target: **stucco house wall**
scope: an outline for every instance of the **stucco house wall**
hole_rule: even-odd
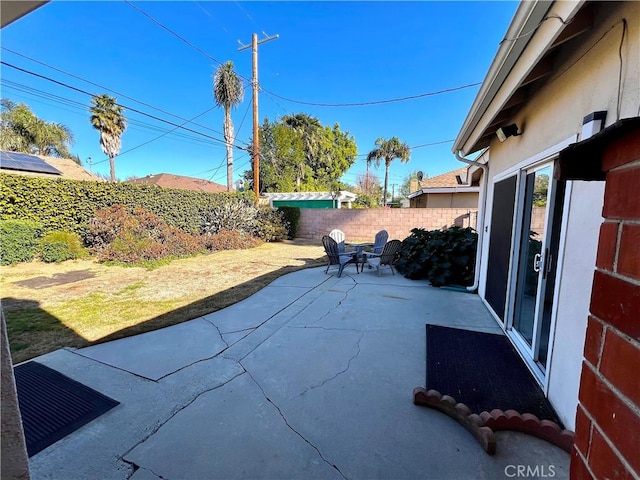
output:
[[[478,204],[478,193],[472,192],[462,192],[460,193],[440,193],[442,194],[432,193],[422,195],[411,200],[411,207],[416,208],[471,208],[476,209]]]
[[[547,83],[513,120],[521,129],[523,135],[509,138],[505,143],[492,142],[489,166],[489,185],[492,190],[495,177],[514,168],[514,164],[530,164],[543,159],[545,150],[551,155],[567,144],[579,138],[584,116],[596,111],[607,111],[606,126],[621,118],[635,116],[640,102],[640,89],[638,81],[640,77],[640,2],[626,2],[607,5],[600,4],[595,10],[594,28],[582,38],[577,49],[563,49],[565,55],[557,65]],[[580,375],[581,359],[586,330],[586,321],[593,277],[604,191],[604,182],[569,182],[568,194],[565,200],[565,233],[561,273],[558,284],[555,339],[547,375],[547,396],[568,428],[574,428]],[[486,283],[487,267],[485,263],[481,277]],[[622,63],[617,55],[622,43]],[[627,18],[626,27],[621,18]],[[620,71],[622,80],[618,88]]]

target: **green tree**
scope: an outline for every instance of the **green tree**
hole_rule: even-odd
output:
[[[22,152],[32,154],[65,158],[73,157],[69,150],[69,145],[73,144],[73,135],[70,129],[63,124],[51,122],[38,118],[27,105],[21,103],[17,104],[9,99],[2,99],[0,109],[0,149],[8,151]]]
[[[233,123],[231,119],[231,109],[237,106],[243,101],[244,91],[241,80],[238,76],[233,67],[233,62],[227,61],[216,70],[213,79],[213,93],[216,105],[224,108],[224,115],[223,130],[226,146],[227,168],[227,191],[233,190],[233,144],[235,140]]]
[[[90,120],[93,127],[100,132],[100,145],[103,152],[108,156],[110,164],[110,178],[111,182],[116,182],[115,165],[114,157],[118,155],[121,147],[121,136],[126,128],[126,119],[123,113],[123,107],[116,103],[116,99],[106,94],[93,96],[90,109],[91,115]]]
[[[273,123],[266,119],[260,129],[260,180],[261,190],[274,192],[297,191],[328,191],[354,162],[357,154],[357,147],[353,138],[348,132],[341,131],[339,125],[322,126],[316,118],[301,114],[284,117],[279,121]],[[245,173],[245,179],[252,183],[253,177],[252,170]]]
[[[410,156],[410,148],[406,143],[402,142],[396,137],[386,140],[383,138],[378,138],[375,142],[376,148],[369,152],[367,156],[367,164],[373,161],[377,168],[384,159],[385,167],[385,171],[383,195],[383,205],[386,205],[388,188],[388,177],[390,165],[394,159],[398,158],[403,163],[409,162]]]
[[[291,115],[282,116],[282,123],[286,126],[293,129],[302,140],[302,146],[305,156],[299,158],[298,171],[296,181],[297,188],[300,188],[302,180],[306,177],[307,171],[315,161],[319,153],[319,145],[322,134],[322,127],[318,119],[302,113]]]

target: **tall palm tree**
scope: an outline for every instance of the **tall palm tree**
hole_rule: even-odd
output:
[[[388,178],[389,168],[392,161],[397,158],[403,163],[409,162],[410,156],[410,148],[406,143],[402,142],[396,137],[386,140],[383,138],[378,138],[375,142],[376,148],[369,152],[367,156],[367,167],[371,161],[374,161],[377,168],[383,159],[385,163],[385,172],[383,196],[383,205],[386,205],[388,185]]]
[[[233,153],[234,131],[233,124],[230,113],[232,108],[238,105],[242,102],[244,95],[244,90],[241,80],[233,68],[233,62],[227,61],[216,70],[213,79],[213,92],[216,105],[224,108],[225,115],[223,127],[223,131],[226,145],[227,169],[227,191],[233,190]]]
[[[90,109],[91,115],[90,120],[93,127],[100,132],[100,145],[103,152],[109,157],[110,165],[110,179],[112,183],[116,181],[114,157],[118,155],[121,147],[121,136],[126,128],[126,119],[123,113],[123,107],[116,103],[116,98],[110,96],[106,94],[93,96]]]

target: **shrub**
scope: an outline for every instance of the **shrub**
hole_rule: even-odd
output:
[[[284,218],[287,223],[288,231],[287,229],[288,239],[294,239],[297,235],[301,214],[300,208],[293,206],[281,206],[276,209],[283,214]]]
[[[177,227],[191,234],[198,234],[201,223],[201,214],[225,202],[229,199],[252,198],[253,192],[213,193],[165,188],[122,182],[115,183],[72,180],[59,178],[54,179],[7,174],[0,174],[0,218],[4,220],[31,220],[42,224],[45,233],[53,230],[73,231],[85,236],[88,221],[95,216],[96,211],[118,204],[125,205],[129,208],[140,207],[161,217],[168,225]]]
[[[259,208],[241,199],[229,199],[220,205],[203,214],[200,232],[204,235],[212,235],[224,230],[240,232],[257,237],[265,241],[273,241],[282,240],[287,237],[287,228],[283,215],[270,208]]]
[[[43,230],[42,225],[36,222],[23,220],[5,220],[0,223],[0,264],[7,265],[33,260],[38,252],[39,242],[39,238]]]
[[[246,249],[256,247],[261,243],[260,239],[243,232],[239,232],[236,230],[221,230],[217,233],[203,236],[203,243],[208,250],[215,251],[223,250]]]
[[[215,207],[203,214],[201,229],[201,233],[209,235],[217,233],[222,230],[235,230],[241,232],[250,233],[255,229],[257,221],[258,209],[254,206],[243,200],[229,199],[229,200]]]
[[[258,219],[252,232],[253,235],[264,241],[270,242],[275,241],[282,241],[288,237],[288,223],[283,213],[273,209],[270,207],[264,207],[258,210]]]
[[[60,231],[54,231],[44,236],[40,241],[41,255],[42,261],[47,263],[60,262],[72,259],[82,258],[86,253],[79,235],[75,233]]]
[[[439,230],[427,231],[423,229],[413,229],[411,235],[405,239],[396,266],[399,272],[410,279],[418,279],[427,278],[433,286],[452,285],[471,285],[473,281],[477,240],[477,233],[471,228],[464,228],[455,226],[445,230]]]
[[[98,211],[94,218],[90,220],[86,240],[101,261],[113,261],[131,264],[137,264],[166,259],[188,256],[204,251],[204,247],[200,238],[168,225],[159,217],[141,208],[135,208],[130,211],[122,205],[115,205],[110,208]]]

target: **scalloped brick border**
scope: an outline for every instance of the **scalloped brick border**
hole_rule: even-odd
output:
[[[563,430],[554,422],[547,420],[540,420],[535,415],[526,413],[522,414],[514,410],[503,411],[498,409],[487,412],[482,412],[478,415],[473,413],[465,404],[457,403],[455,399],[447,395],[441,395],[437,390],[427,390],[421,387],[413,389],[413,404],[433,408],[447,415],[455,420],[472,434],[488,454],[493,455],[496,450],[495,432],[507,430],[516,431],[532,435],[547,441],[570,453],[574,442],[575,433],[568,430]]]
[[[510,430],[517,431],[538,437],[551,443],[571,454],[575,436],[575,433],[569,430],[563,430],[555,422],[547,420],[540,420],[535,415],[526,413],[522,414],[514,410],[507,410],[506,412],[496,409],[489,412],[482,412],[480,416],[486,426],[490,428],[494,431]]]
[[[484,425],[484,422],[480,416],[472,413],[470,409],[465,405],[461,403],[456,403],[455,399],[447,395],[443,396],[436,390],[428,390],[418,387],[413,390],[413,404],[433,408],[447,415],[455,420],[472,434],[488,454],[493,455],[496,450],[496,446],[495,435],[492,429]]]

